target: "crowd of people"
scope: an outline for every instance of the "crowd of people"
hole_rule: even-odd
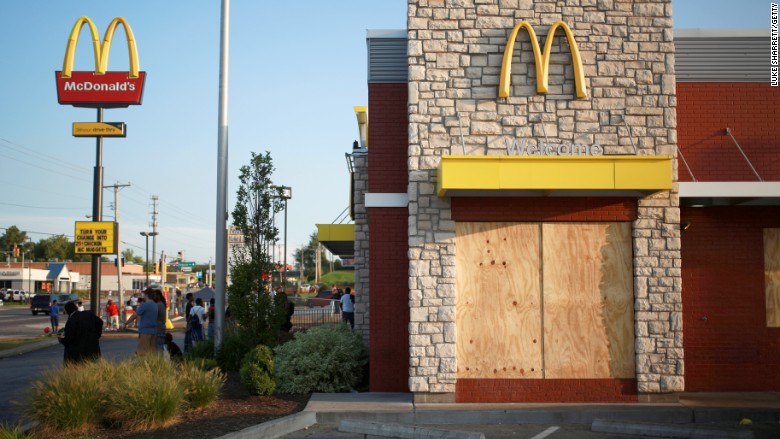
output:
[[[174,341],[172,333],[168,331],[168,306],[165,295],[160,289],[151,287],[144,290],[142,296],[133,295],[126,303],[129,316],[125,323],[120,324],[120,306],[110,298],[104,310],[108,325],[106,330],[111,331],[136,327],[138,334],[137,355],[142,356],[156,353],[167,354],[174,360],[182,358],[182,351]],[[99,342],[103,332],[104,320],[91,312],[85,312],[82,303],[67,302],[65,308],[68,318],[63,331],[59,330],[59,305],[56,300],[51,303],[51,323],[54,333],[58,335],[59,342],[65,346],[64,362],[68,364],[101,357]],[[189,351],[194,344],[207,339],[213,341],[215,333],[215,299],[211,298],[207,304],[200,298],[195,298],[192,293],[186,293],[184,300],[183,316],[185,320],[184,352]],[[355,321],[354,316],[354,295],[348,286],[343,292],[334,285],[333,296],[336,312],[340,311],[342,321],[354,330]],[[282,292],[285,304],[285,319],[279,331],[289,332],[292,327],[292,318],[295,306]],[[177,290],[174,301],[177,308],[181,300],[181,293]],[[274,291],[271,298],[275,298],[281,291]]]

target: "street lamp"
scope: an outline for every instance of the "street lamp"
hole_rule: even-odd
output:
[[[280,198],[284,200],[284,245],[283,249],[284,253],[283,260],[283,274],[280,275],[280,280],[282,284],[283,291],[286,293],[287,289],[286,279],[287,267],[287,204],[288,200],[292,198],[292,187],[271,185],[270,187],[274,189],[281,189]]]
[[[283,190],[281,196],[284,201],[284,260],[283,289],[286,294],[287,291],[287,227],[287,205],[288,201],[292,196],[292,187],[280,186],[279,188]]]
[[[140,232],[140,235],[145,237],[146,239],[146,265],[145,269],[146,273],[146,286],[148,289],[149,285],[149,251],[148,253],[149,247],[149,237],[158,235],[158,233],[156,232],[147,232],[143,231],[145,232]]]

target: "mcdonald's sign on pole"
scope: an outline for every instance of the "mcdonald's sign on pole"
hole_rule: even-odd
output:
[[[563,29],[569,45],[573,63],[576,94],[577,98],[587,98],[587,92],[582,61],[577,44],[569,27],[562,21],[555,22],[549,29],[545,43],[544,51],[541,52],[533,27],[527,22],[521,20],[513,29],[509,37],[505,48],[500,76],[499,91],[499,97],[505,98],[509,96],[511,75],[512,58],[515,41],[520,30],[525,28],[529,35],[535,61],[537,82],[537,92],[543,94],[548,92],[549,77],[549,64],[552,44],[556,31],[559,27]]]
[[[100,36],[94,23],[87,16],[82,16],[76,21],[67,44],[62,71],[55,71],[58,96],[58,102],[63,105],[72,105],[77,107],[106,108],[126,107],[130,105],[140,105],[141,103],[146,72],[139,71],[138,55],[133,32],[123,17],[115,17],[107,28],[102,45],[100,43]],[[119,24],[123,25],[127,40],[130,64],[129,72],[107,71],[110,49],[116,28]],[[95,71],[73,71],[75,52],[80,33],[84,25],[88,26],[91,33],[95,63]]]

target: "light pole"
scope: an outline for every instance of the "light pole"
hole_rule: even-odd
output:
[[[140,232],[140,235],[145,237],[146,239],[146,265],[145,269],[146,273],[146,286],[148,289],[149,285],[149,249],[149,236],[155,236],[159,233],[155,232],[147,232],[143,231],[145,232]]]
[[[284,200],[284,259],[283,283],[282,281],[283,288],[283,292],[287,292],[287,250],[287,205],[288,201],[292,196],[292,187],[280,186],[282,190],[282,197]]]

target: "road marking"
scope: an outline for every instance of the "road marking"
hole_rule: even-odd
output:
[[[553,426],[551,427],[550,427],[544,431],[536,435],[529,439],[542,439],[547,437],[552,434],[560,428],[559,426]]]

